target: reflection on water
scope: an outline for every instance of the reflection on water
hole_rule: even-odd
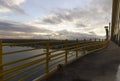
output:
[[[3,56],[3,63],[7,63],[7,62],[14,61],[14,60],[18,60],[19,59],[25,58],[30,56],[37,55],[42,53],[44,53],[43,49],[39,49],[39,50],[32,50],[32,51],[28,51],[28,52],[15,53],[15,54],[5,55]],[[25,49],[30,49],[30,47],[17,47],[16,45],[15,47],[9,47],[7,46],[7,47],[3,47],[3,54],[4,52],[12,52],[12,51],[17,51],[17,50],[25,50]],[[21,64],[25,63],[25,62],[22,62]],[[16,64],[11,66],[15,66]],[[6,66],[5,68],[7,68]],[[19,63],[20,64],[20,63]],[[18,64],[17,65],[18,65]],[[8,66],[9,67],[9,66]]]
[[[4,64],[6,62],[7,62],[19,59],[25,57],[36,55],[44,52],[43,49],[38,49],[40,50],[34,50],[26,52],[17,53],[9,55],[5,55],[3,59]],[[8,52],[20,50],[30,49],[30,47],[16,47],[18,46],[14,47],[10,47],[6,46],[8,47],[3,47],[3,53],[6,52]],[[5,58],[5,59],[4,60],[4,58]]]

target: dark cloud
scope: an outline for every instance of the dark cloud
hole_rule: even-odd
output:
[[[26,12],[20,7],[16,4],[15,5],[14,0],[0,0],[0,9],[7,9],[11,11],[15,11],[23,14],[26,14]]]
[[[77,23],[76,26],[78,28],[83,27],[87,27],[87,25],[79,23]]]
[[[96,35],[96,33],[91,31],[92,32],[88,32],[92,35]]]
[[[39,39],[44,38],[49,38],[47,36],[34,34],[35,33],[51,33],[52,31],[42,28],[39,28],[27,25],[15,22],[7,22],[9,21],[4,22],[0,21],[0,38],[34,38],[38,39],[41,38]]]
[[[59,18],[58,20],[58,17],[52,17],[50,20],[49,18],[43,19],[43,21],[44,23],[49,24],[54,24],[52,25],[56,24],[60,24],[62,22]]]
[[[49,32],[51,31],[43,28],[39,28],[27,25],[15,22],[8,22],[2,21],[4,22],[0,22],[0,30],[5,31],[18,32],[32,33],[37,32],[41,32],[41,33],[45,32]]]

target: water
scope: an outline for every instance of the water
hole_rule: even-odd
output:
[[[35,50],[24,52],[18,53],[7,55],[3,55],[3,63],[11,62],[12,61],[24,58],[36,55],[43,53],[44,53],[44,49],[38,49],[40,50]],[[5,47],[7,46],[3,47],[3,53],[6,52],[10,52],[20,50],[31,49],[31,47],[16,47],[18,46],[12,47],[7,47],[9,46]],[[24,63],[26,62],[22,62],[21,64]],[[19,65],[19,64],[15,64],[18,65]]]
[[[7,55],[3,55],[3,63],[6,63],[21,59],[32,56],[40,54],[45,52],[44,49],[38,49],[40,50],[35,50],[24,52],[18,53]],[[3,53],[6,52],[10,52],[20,50],[31,49],[31,47],[20,47],[16,46],[12,47],[6,46],[4,47],[3,48]],[[36,58],[25,61],[20,62],[6,66],[3,68],[5,70],[18,66],[22,65],[26,63],[31,62],[38,59],[42,58],[44,57],[36,57]],[[14,73],[21,72],[23,70],[25,70],[31,68],[32,66],[29,67],[21,70],[20,70],[16,72],[11,73],[5,76],[6,77],[10,76],[12,74],[16,74]],[[27,71],[24,75],[23,73],[22,75],[11,80],[9,81],[14,81],[12,80],[17,81],[17,79],[25,75],[27,74],[26,73],[29,74],[29,73],[33,71],[29,71],[28,73]],[[41,66],[35,69],[41,68],[44,66]],[[28,81],[30,81],[29,79]]]
[[[3,55],[3,63],[5,63],[20,59],[36,55],[43,53],[45,53],[45,49],[36,49],[38,50],[33,50],[31,51],[18,53],[7,55]],[[3,48],[3,53],[6,52],[10,52],[20,50],[31,49],[31,47],[20,47],[16,46],[12,47],[6,46],[4,47]],[[45,56],[45,55],[41,57],[36,57],[36,58],[25,61],[24,61],[17,63],[7,66],[4,67],[4,71],[5,70],[18,66],[26,63],[31,62],[38,59],[46,57]],[[32,73],[40,69],[45,67],[45,65],[41,65],[43,66],[40,66],[36,68],[34,68],[34,69],[19,76],[8,81],[19,81],[17,80],[24,76]],[[43,70],[43,71],[34,76],[30,77],[31,78],[24,80],[27,81],[31,81],[37,77],[45,73],[45,70]],[[34,66],[33,64],[33,66],[29,66],[29,67],[23,69],[16,72],[11,73],[5,76],[6,77],[10,76],[11,74],[15,74],[23,71],[24,70],[28,69]],[[71,57],[71,58],[67,60],[71,60],[77,57],[75,57],[75,52],[74,51],[70,51],[71,54],[67,57]],[[60,59],[50,62],[50,64],[54,64],[52,63],[59,61]],[[56,65],[55,63],[55,65],[48,69],[51,69],[56,68],[57,63]],[[56,53],[62,52],[64,51],[59,51]],[[59,63],[64,63],[64,61],[63,61]],[[64,57],[62,58],[61,59],[66,59]],[[53,56],[55,53],[52,53]],[[81,55],[81,53],[78,54]],[[56,56],[55,58],[57,58]]]

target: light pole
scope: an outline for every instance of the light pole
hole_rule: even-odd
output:
[[[109,33],[108,26],[103,27],[105,28],[106,34],[106,40],[110,39],[109,38]]]

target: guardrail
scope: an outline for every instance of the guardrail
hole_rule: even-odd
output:
[[[3,47],[8,46],[15,46],[26,45],[31,44],[29,45],[39,44],[40,42],[30,42],[26,43],[4,44],[0,40],[0,81],[6,81],[10,80],[13,81],[16,77],[17,81],[26,81],[26,79],[28,79],[32,77],[37,78],[36,80],[40,80],[39,81],[48,76],[52,73],[56,71],[59,67],[60,69],[60,65],[65,65],[73,61],[74,60],[78,59],[79,57],[83,56],[87,53],[94,51],[97,49],[99,49],[105,47],[107,44],[108,43],[107,40],[87,40],[79,41],[78,39],[70,44],[68,40],[65,40],[64,44],[56,45],[51,46],[49,40],[45,42],[41,42],[45,45],[45,53],[41,53],[36,55],[35,53],[35,55],[23,58],[11,61],[12,62],[3,63],[2,61],[3,57],[9,55],[13,55],[17,53],[21,53],[35,50],[42,49],[40,48],[33,48],[21,50],[11,51],[13,52],[7,52],[3,53],[2,50]],[[12,66],[12,67],[5,69],[3,69],[7,66]],[[50,49],[54,47],[54,48],[57,47],[57,49],[52,50]],[[82,54],[80,53],[78,52],[82,52]],[[41,76],[38,78],[36,77]],[[18,64],[21,63],[23,64]],[[19,65],[14,65],[17,64]],[[26,61],[28,62],[25,62]],[[23,63],[24,62],[26,63]]]

